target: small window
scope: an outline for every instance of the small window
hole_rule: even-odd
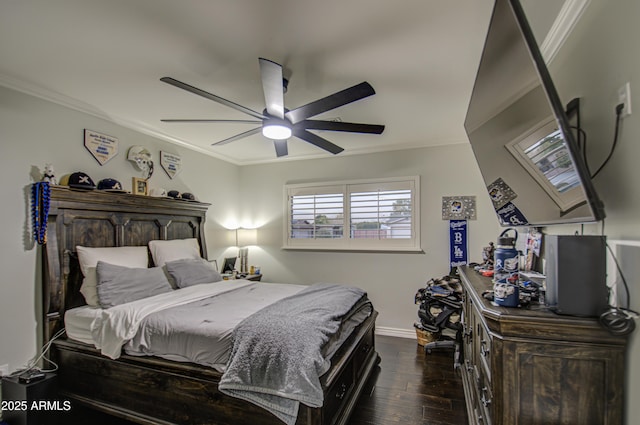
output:
[[[415,251],[420,249],[419,230],[419,178],[417,176],[390,179],[291,185],[285,186],[286,198],[286,221],[285,248],[296,249],[397,250]]]
[[[507,149],[514,157],[541,186],[562,211],[568,211],[585,200],[579,177],[563,135],[552,117],[532,131],[506,145]]]

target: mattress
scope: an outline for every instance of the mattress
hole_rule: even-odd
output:
[[[193,301],[161,309],[145,316],[136,327],[131,338],[127,338],[121,346],[125,353],[136,356],[155,356],[174,361],[191,362],[213,368],[224,373],[231,349],[233,330],[241,321],[268,305],[297,293],[307,286],[301,285],[240,281],[230,290]],[[68,310],[65,314],[65,324],[68,338],[101,348],[100,331],[109,321],[109,310],[84,306]],[[354,328],[371,314],[372,308],[355,308],[337,334],[333,336],[323,351],[330,356],[350,334]],[[138,308],[149,308],[151,301],[140,300],[135,302]],[[229,286],[229,281],[225,281],[225,285]]]
[[[64,319],[67,337],[90,345],[94,345],[94,341],[92,335],[92,330],[95,326],[94,322],[100,319],[103,309],[91,307],[86,305],[80,307],[74,308],[66,311]]]

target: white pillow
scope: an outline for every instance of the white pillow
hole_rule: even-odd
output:
[[[84,297],[87,304],[93,307],[100,307],[97,289],[97,285],[98,279],[96,269],[98,261],[101,261],[119,266],[135,268],[148,268],[148,252],[145,246],[110,247],[104,248],[93,248],[80,246],[76,246],[80,266],[84,279],[80,291]]]
[[[164,266],[167,262],[184,259],[199,259],[201,258],[198,240],[194,238],[190,238],[186,239],[166,240],[153,240],[148,243],[149,247],[155,266],[160,267]]]

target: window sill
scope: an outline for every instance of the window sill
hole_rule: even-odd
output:
[[[365,253],[394,253],[417,254],[424,254],[424,250],[417,248],[410,247],[410,248],[399,247],[379,248],[355,248],[333,247],[300,247],[282,246],[280,250],[293,251],[303,251],[342,252]]]

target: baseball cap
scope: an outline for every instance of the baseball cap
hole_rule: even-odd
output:
[[[90,176],[83,172],[73,172],[69,177],[68,182],[68,186],[72,188],[87,190],[94,190],[96,186]]]
[[[121,183],[115,179],[111,178],[106,178],[99,181],[97,187],[98,190],[113,192],[122,193],[127,193],[123,188]]]

